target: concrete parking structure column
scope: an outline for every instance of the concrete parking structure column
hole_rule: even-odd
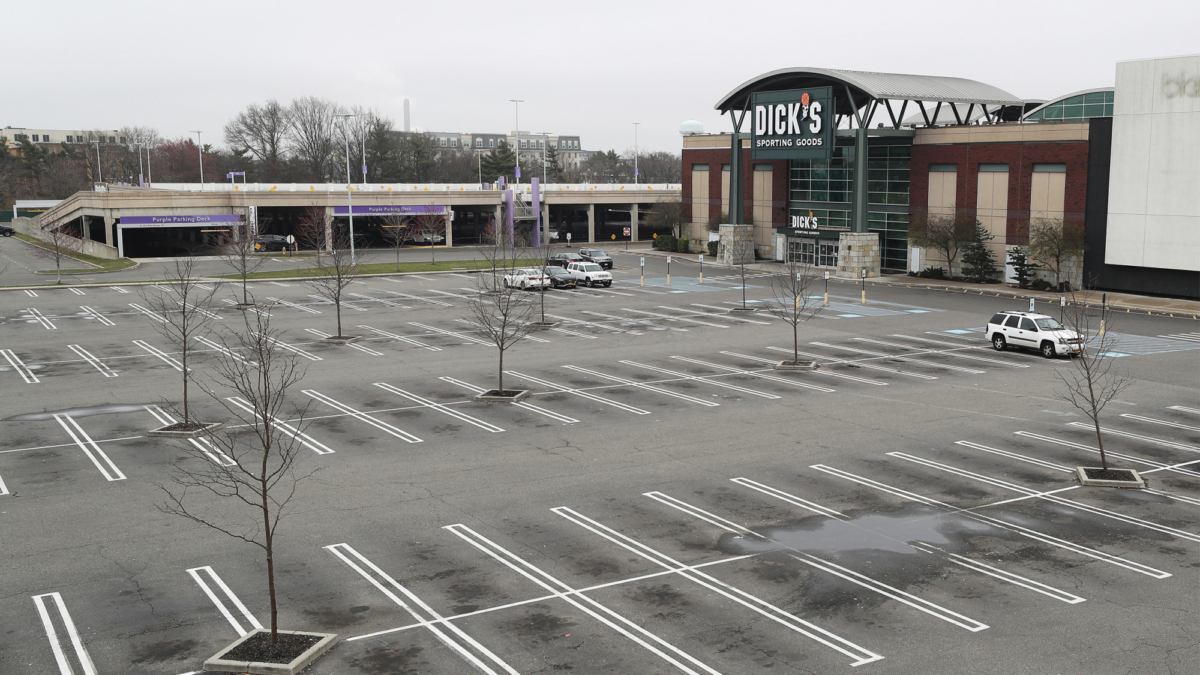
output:
[[[588,243],[595,243],[595,203],[588,203]]]
[[[631,230],[630,235],[630,241],[639,241],[639,205],[636,203],[632,203],[630,211],[630,226]]]
[[[445,217],[446,219],[446,223],[444,239],[446,247],[449,248],[453,247],[453,209],[449,206],[445,206],[446,213]]]
[[[334,206],[326,206],[325,209],[326,214],[325,243],[326,252],[332,252],[333,231],[332,226],[334,215]]]

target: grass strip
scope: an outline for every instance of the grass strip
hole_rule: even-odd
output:
[[[374,274],[432,272],[448,272],[464,270],[490,269],[490,264],[487,260],[475,259],[473,260],[458,260],[430,262],[382,263],[360,264],[357,270],[359,274]],[[256,272],[249,275],[248,279],[279,279],[321,276],[321,269],[315,267],[289,270],[278,270],[266,272]],[[520,267],[539,266],[542,262],[542,258],[525,258],[515,261],[515,266]],[[240,275],[232,274],[214,277],[222,279],[241,279]]]

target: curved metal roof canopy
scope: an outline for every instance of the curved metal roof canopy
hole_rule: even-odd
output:
[[[837,115],[850,115],[873,100],[896,100],[938,103],[988,105],[1022,105],[1022,99],[991,85],[963,78],[865,72],[817,68],[786,68],[769,72],[751,79],[732,90],[715,105],[715,109],[722,112],[744,110],[748,105],[750,94],[756,92],[798,89],[821,86],[834,86]],[[847,96],[847,89],[853,100]]]

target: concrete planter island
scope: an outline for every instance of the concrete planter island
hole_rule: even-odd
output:
[[[204,670],[214,672],[247,673],[254,675],[295,675],[308,666],[334,646],[338,639],[337,634],[329,634],[278,630],[279,635],[299,635],[319,637],[317,642],[287,663],[258,662],[236,661],[224,658],[230,652],[236,649],[244,642],[261,634],[271,634],[267,629],[254,629],[211,658],[204,661]]]

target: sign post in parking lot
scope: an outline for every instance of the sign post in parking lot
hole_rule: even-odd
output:
[[[1029,309],[1028,311],[1032,313],[1036,311],[1035,298],[1030,297],[1029,302]]]
[[[865,305],[865,281],[867,274],[866,268],[860,270],[861,274],[862,282],[862,291],[861,304]]]
[[[704,257],[702,253],[698,257],[699,264],[700,266],[699,283],[703,284],[703,267]]]
[[[828,282],[830,278],[830,271],[826,270],[824,272],[825,289],[824,296],[824,306],[828,308]]]
[[[667,278],[666,285],[669,286],[670,284],[670,270],[671,256],[667,256]]]
[[[640,257],[640,286],[644,288],[644,271],[645,259],[644,257]]]

